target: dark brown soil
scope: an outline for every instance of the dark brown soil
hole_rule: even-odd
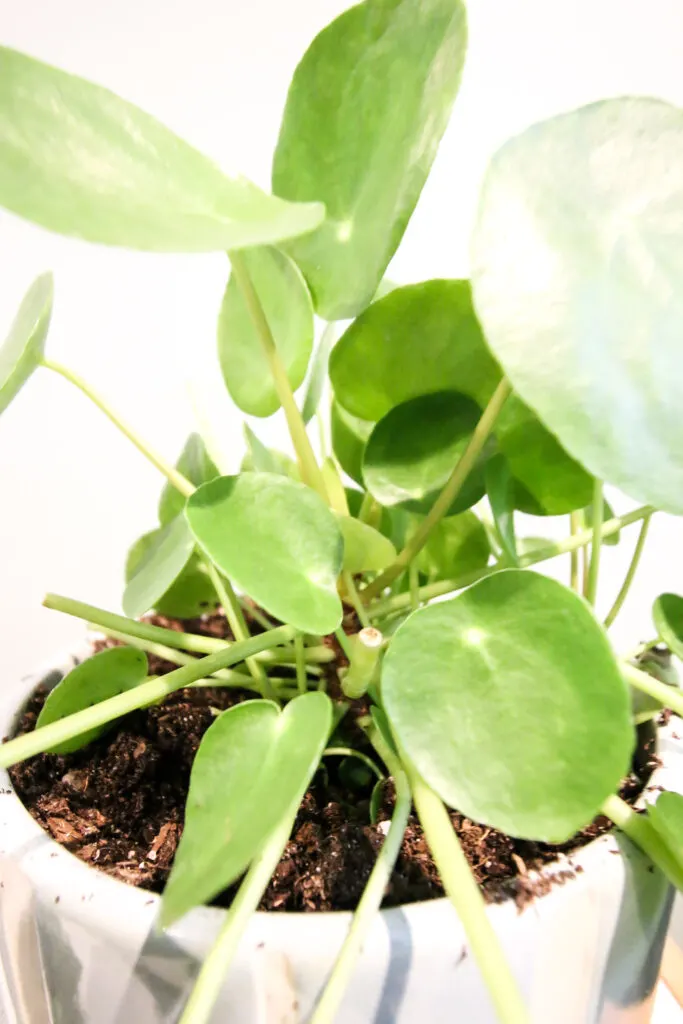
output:
[[[57,841],[85,861],[126,882],[156,891],[162,891],[181,835],[190,768],[200,740],[218,712],[249,697],[249,693],[221,688],[179,690],[162,704],[130,715],[88,748],[68,756],[40,755],[10,770],[16,790],[33,816]],[[261,903],[261,909],[291,911],[339,910],[356,907],[382,841],[394,801],[391,780],[384,785],[377,824],[370,824],[371,776],[356,770],[350,778],[341,758],[327,757],[303,800],[291,839]],[[521,906],[553,884],[546,879],[531,881],[528,873],[581,846],[610,827],[602,817],[562,848],[513,839],[452,812],[451,817],[473,871],[489,901],[513,898]],[[398,905],[442,896],[443,890],[416,816],[412,815],[383,905]],[[157,618],[158,624],[222,636],[228,635],[223,616],[181,624]],[[365,737],[354,721],[365,709],[361,703],[342,721],[346,742],[363,743]],[[31,731],[46,694],[35,692],[25,711],[17,733]],[[643,787],[643,781],[632,774],[623,784],[622,795],[631,802]],[[640,750],[640,773],[645,779],[655,761],[647,747]],[[150,658],[150,672],[163,672],[176,667]],[[573,877],[574,869],[568,864],[555,881]],[[233,892],[227,891],[216,902],[228,905]],[[337,677],[327,680],[332,696]]]

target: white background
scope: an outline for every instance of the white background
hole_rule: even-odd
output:
[[[312,36],[346,5],[340,0],[127,0],[106,4],[83,0],[0,0],[0,41],[102,83],[150,111],[227,168],[239,170],[266,187],[285,93],[293,68]],[[585,0],[559,5],[542,0],[471,0],[470,50],[460,97],[431,178],[390,275],[399,282],[467,274],[467,240],[484,166],[498,144],[533,121],[596,99],[624,93],[647,93],[683,104],[683,7],[678,0]],[[155,525],[155,505],[161,482],[153,468],[66,382],[41,370],[0,420],[0,635],[4,678],[28,670],[80,636],[81,624],[40,608],[41,595],[48,589],[118,610],[126,547],[140,532]],[[38,273],[51,267],[56,275],[56,305],[47,351],[87,377],[166,456],[173,459],[193,421],[185,383],[202,381],[201,408],[212,420],[231,469],[240,455],[239,419],[215,376],[214,325],[227,270],[224,256],[160,257],[106,250],[54,237],[0,212],[0,337],[7,327],[26,287]],[[650,634],[649,605],[659,590],[681,588],[680,523],[660,515],[653,530],[639,588],[619,622],[615,639],[627,647]],[[607,551],[602,602],[607,606],[620,582],[635,537],[633,527],[621,548]],[[260,424],[261,436],[272,439],[283,433],[279,420]]]

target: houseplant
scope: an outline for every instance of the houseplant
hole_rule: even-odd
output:
[[[421,190],[457,90],[465,49],[464,10],[452,0],[360,4],[315,39],[292,82],[275,159],[272,197],[241,180],[230,179],[151,119],[105,91],[5,49],[0,56],[0,203],[44,226],[93,241],[157,251],[229,251],[232,271],[219,319],[219,351],[229,393],[243,412],[262,417],[284,408],[296,463],[263,449],[253,435],[244,473],[220,478],[198,439],[191,440],[178,467],[169,466],[127,427],[123,430],[168,479],[158,527],[131,553],[123,619],[54,595],[46,603],[130,638],[131,647],[104,652],[67,676],[45,703],[36,731],[6,743],[0,761],[7,766],[44,751],[66,753],[92,740],[112,720],[216,673],[259,696],[223,714],[206,734],[195,762],[184,834],[163,902],[166,925],[248,873],[186,1011],[186,1020],[204,1020],[243,926],[278,862],[298,806],[348,702],[365,699],[360,725],[397,786],[392,822],[348,941],[315,1014],[329,1020],[365,930],[381,900],[413,798],[447,891],[460,914],[503,1021],[527,1019],[441,802],[514,836],[557,843],[567,839],[603,810],[636,840],[674,884],[681,882],[680,803],[672,793],[643,818],[614,796],[636,744],[629,686],[678,711],[682,701],[665,683],[616,658],[592,613],[603,542],[631,523],[647,524],[656,509],[681,512],[675,344],[678,326],[675,169],[680,163],[681,112],[665,104],[636,98],[607,102],[542,124],[502,148],[487,173],[473,245],[472,281],[430,281],[393,290],[381,280]],[[41,364],[93,395],[86,382],[44,355],[52,282],[43,277],[30,289],[0,358],[1,408]],[[201,640],[134,622],[151,607],[189,616],[216,593],[237,643],[208,648]],[[312,361],[313,309],[324,321],[353,320],[329,355],[334,457],[316,459],[304,423],[319,404],[332,333],[325,334]],[[514,509],[573,518],[568,542],[523,552],[514,529]],[[526,569],[552,555],[591,547],[583,597]],[[334,703],[309,670],[322,637],[336,632],[350,664]],[[179,671],[152,679],[134,642],[180,644]],[[681,644],[678,601],[669,595],[657,604],[657,634],[675,648]],[[648,504],[625,516],[604,518],[603,481]],[[248,596],[271,627],[250,637],[242,607]],[[470,511],[487,494],[492,521],[485,524]],[[350,639],[341,628],[344,607],[355,611]],[[271,669],[278,658],[291,659],[297,675]],[[311,366],[301,412],[294,396]],[[450,601],[424,608],[429,599],[458,591]],[[344,490],[339,467],[362,488]],[[637,705],[634,715],[652,717],[652,706]]]

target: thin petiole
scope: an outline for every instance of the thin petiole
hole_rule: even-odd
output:
[[[78,712],[11,740],[0,746],[0,767],[6,768],[36,754],[46,751],[89,730],[106,724],[133,711],[163,699],[177,690],[190,685],[200,679],[209,677],[215,672],[240,662],[262,650],[288,642],[294,637],[294,627],[282,626],[268,632],[224,648],[218,652],[179,668],[164,676],[154,679]]]
[[[597,594],[600,560],[602,544],[602,531],[604,504],[603,487],[602,481],[596,479],[594,483],[592,509],[592,535],[590,560],[587,580],[585,584],[584,596],[591,605],[595,605]]]
[[[370,620],[367,611],[361,600],[351,573],[347,571],[342,571],[342,579],[352,605],[357,614],[362,627],[370,627]]]
[[[426,784],[412,766],[404,761],[419,818],[445,890],[457,912],[467,935],[471,950],[482,974],[501,1024],[528,1024],[529,1016],[496,934],[487,914],[484,899],[475,880],[444,805],[437,795]]]
[[[220,574],[213,563],[206,561],[206,568],[236,641],[240,642],[248,639],[250,634],[240,605],[230,581]],[[250,658],[245,662],[254,681],[267,699],[277,701],[275,693],[261,664],[256,659]]]
[[[352,655],[352,649],[349,638],[340,625],[335,631],[335,636],[346,657],[350,662]]]
[[[579,571],[580,571],[579,558],[579,551],[575,549],[570,552],[571,563],[570,566],[570,586],[575,592],[580,593],[581,591]],[[582,528],[582,515],[580,511],[575,511],[570,513],[570,535],[572,538],[578,535]]]
[[[504,377],[496,389],[481,417],[463,454],[431,509],[411,536],[393,564],[368,585],[362,592],[362,598],[365,603],[381,594],[408,566],[424,546],[433,530],[446,515],[474,466],[511,391],[511,386]]]
[[[362,752],[353,748],[341,746],[327,747],[323,753],[323,757],[329,756],[348,757],[354,757],[367,766],[373,773],[379,781],[383,781],[385,777],[381,770],[373,760],[369,756]]]
[[[637,814],[626,802],[617,795],[612,795],[603,803],[601,810],[608,818],[638,846],[639,846],[662,871],[671,883],[679,890],[683,890],[683,864],[656,830],[646,815]]]
[[[137,448],[168,480],[180,493],[187,497],[193,493],[196,487],[146,443],[140,437],[108,404],[98,393],[93,390],[87,382],[72,370],[53,360],[43,358],[41,366],[58,374],[75,386],[99,408],[109,419]]]
[[[377,528],[380,522],[382,509],[369,492],[365,492],[361,504],[358,516],[360,521]]]
[[[234,275],[263,347],[277,394],[283,409],[303,480],[319,494],[328,505],[329,499],[325,482],[306,431],[305,423],[295,400],[285,369],[278,352],[272,332],[257,292],[252,281],[241,253],[230,252],[229,257]]]
[[[644,548],[652,516],[648,516],[643,520],[634,551],[626,576],[614,602],[604,621],[604,627],[609,628],[613,623],[621,610],[626,599],[636,574]]]
[[[647,673],[640,670],[634,666],[622,661],[620,667],[623,676],[629,684],[656,700],[664,707],[669,708],[683,718],[683,693],[677,688],[658,681]]]
[[[409,582],[410,602],[411,610],[416,611],[419,607],[420,602],[419,589],[419,572],[417,564],[414,560],[410,565],[409,570]]]
[[[288,816],[269,837],[261,853],[248,870],[228,911],[226,919],[213,946],[204,962],[179,1024],[207,1024],[240,940],[265,891],[280,860],[294,823],[294,816]]]
[[[411,793],[407,777],[399,760],[388,747],[377,730],[373,729],[370,734],[373,744],[385,762],[394,780],[396,799],[389,829],[354,915],[353,920],[319,1002],[310,1020],[310,1024],[332,1024],[373,919],[379,909],[401,847],[411,807]]]
[[[294,637],[294,644],[296,659],[296,672],[298,689],[300,694],[305,694],[308,690],[308,683],[306,671],[305,651],[303,635],[298,631]]]

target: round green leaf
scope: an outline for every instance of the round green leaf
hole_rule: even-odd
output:
[[[336,585],[342,562],[343,542],[336,517],[310,488],[282,476],[268,473],[247,472],[236,476],[221,477],[201,487],[188,499],[186,514],[191,529],[199,545],[216,565],[242,590],[274,617],[305,632],[324,634],[332,632],[341,622],[342,609]]]
[[[191,252],[217,251],[276,242],[316,228],[324,217],[321,203],[293,204],[268,195],[241,177],[225,175],[210,161],[145,112],[103,88],[7,48],[0,48],[0,204],[13,212],[58,233],[100,243],[150,251]]]
[[[465,11],[461,0],[372,0],[347,10],[316,37],[297,68],[289,92],[273,166],[273,191],[294,200],[320,199],[327,205],[328,219],[314,235],[290,248],[313,290],[318,312],[328,321],[354,316],[368,305],[402,236],[427,177],[458,89],[467,43]]]
[[[463,393],[484,407],[500,379],[500,372],[487,347],[473,309],[469,281],[435,280],[396,289],[369,307],[346,331],[333,350],[330,359],[330,377],[337,401],[349,412],[368,421],[379,420],[394,407],[412,398],[443,390],[453,390]]]
[[[683,597],[672,593],[666,593],[659,596],[655,601],[653,607],[653,618],[654,624],[660,638],[678,658],[683,658]]]
[[[454,392],[438,392],[410,400],[391,410],[373,429],[364,451],[362,472],[366,488],[384,506],[402,505],[412,511],[428,512],[462,455],[481,416],[480,408],[470,399]],[[468,508],[479,500],[484,492],[483,462],[470,474],[450,510],[450,514],[455,514]]]
[[[592,500],[593,488],[593,479],[587,471],[567,454],[555,438],[543,425],[531,410],[516,395],[510,395],[500,414],[496,426],[496,435],[501,451],[507,458],[512,474],[523,487],[525,491],[546,515],[561,515],[584,507]]]
[[[338,521],[344,541],[344,549],[343,568],[351,573],[357,573],[373,571],[382,571],[395,561],[397,552],[391,541],[380,532],[360,520],[348,516],[340,515]]]
[[[454,578],[485,567],[488,563],[490,552],[490,545],[484,526],[472,511],[467,511],[459,515],[443,519],[430,534],[427,543],[418,556],[418,566],[421,572],[432,580]]]
[[[140,685],[146,677],[148,669],[146,656],[143,652],[134,648],[117,646],[103,651],[87,659],[77,666],[50,692],[37,719],[36,728],[40,728]],[[109,728],[112,722],[83,733],[50,749],[48,753],[67,754],[86,746]]]
[[[214,585],[194,552],[184,569],[166,592],[155,600],[154,609],[160,614],[175,618],[188,619],[213,611],[219,604]],[[127,584],[138,570],[143,560],[158,540],[159,530],[153,530],[140,537],[131,548],[128,553],[125,570],[125,579]]]
[[[219,475],[219,470],[213,462],[207,451],[203,440],[199,434],[193,432],[188,438],[183,449],[174,467],[196,487],[213,479]],[[185,496],[176,489],[171,483],[167,482],[163,489],[158,508],[158,514],[160,525],[165,526],[183,512],[186,500]]]
[[[512,477],[507,459],[499,453],[489,460],[485,468],[485,477],[486,491],[496,528],[496,532],[504,554],[511,565],[516,566],[518,562],[514,521],[515,493],[515,482]]]
[[[180,515],[165,526],[155,531],[147,550],[143,555],[126,585],[122,600],[124,612],[129,618],[137,618],[156,606],[159,599],[163,597],[185,569],[194,551],[194,537],[184,516]]]
[[[37,278],[27,292],[12,324],[8,335],[0,348],[0,414],[4,411],[42,360],[52,310],[53,292],[53,282],[52,275],[48,273]]]
[[[451,600],[416,611],[397,631],[383,663],[382,700],[398,742],[426,781],[446,803],[471,818],[518,837],[561,843],[589,822],[628,771],[634,739],[629,692],[605,635],[585,601],[556,581],[528,571],[508,569],[488,577]]]
[[[357,483],[362,484],[362,461],[366,442],[372,431],[374,424],[355,417],[346,412],[337,402],[333,402],[330,414],[330,428],[333,451],[340,465],[346,474]]]
[[[515,389],[569,454],[597,478],[613,484],[631,496],[677,514],[683,512],[683,419],[680,414],[683,370],[679,344],[683,331],[683,194],[683,110],[655,99],[623,98],[595,104],[535,126],[505,145],[493,159],[485,180],[472,244],[473,286],[476,307],[489,344]]]
[[[243,260],[261,303],[292,390],[296,390],[303,382],[312,350],[314,331],[312,304],[308,290],[299,270],[285,254],[270,246],[244,251]],[[262,417],[269,416],[278,410],[280,404],[267,357],[236,279],[231,275],[224,296],[218,323],[218,354],[225,383],[234,402],[245,413]]]
[[[205,733],[192,767],[183,834],[163,896],[161,922],[164,928],[195,906],[207,903],[240,876],[260,851],[273,830],[289,815],[293,817],[322,756],[332,725],[332,704],[326,695],[316,691],[293,699],[281,713],[273,703],[259,700],[247,701],[223,713]]]
[[[676,857],[679,863],[683,865],[683,796],[677,793],[669,792],[662,792],[655,804],[648,807],[648,817],[654,827]]]

